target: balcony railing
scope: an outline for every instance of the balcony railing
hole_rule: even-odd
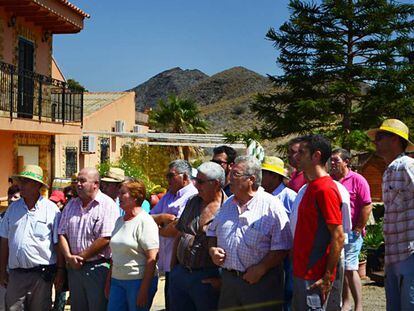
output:
[[[79,91],[74,91],[68,88],[66,83],[31,71],[19,69],[15,66],[0,61],[0,112],[7,115],[10,119],[20,118],[38,120],[39,122],[70,123],[82,123],[83,119],[83,92]]]

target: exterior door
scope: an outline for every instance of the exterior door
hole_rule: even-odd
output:
[[[34,47],[33,43],[20,37],[18,47],[19,51],[18,68],[18,105],[17,110],[19,118],[33,118],[34,88],[33,72],[34,68]]]

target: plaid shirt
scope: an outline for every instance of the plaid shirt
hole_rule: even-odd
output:
[[[382,186],[383,198],[385,210],[384,217],[385,259],[386,265],[402,261],[408,258],[414,251],[414,159],[401,154],[390,164],[384,173]]]
[[[63,211],[60,222],[58,232],[59,235],[65,235],[68,241],[70,248],[72,254],[78,254],[92,245],[95,240],[102,237],[111,237],[114,226],[116,221],[119,216],[119,210],[114,201],[108,196],[99,191],[94,199],[90,202],[87,208],[83,208],[80,198],[71,199]],[[91,261],[103,258],[109,259],[111,255],[110,247],[106,247],[103,251],[88,260]]]
[[[260,187],[253,198],[245,205],[239,206],[233,195],[223,205],[208,229],[206,236],[217,237],[217,246],[224,249],[226,256],[223,268],[231,269],[241,271],[246,271],[249,267],[258,263],[272,250],[289,250],[292,246],[292,237],[289,225],[289,220],[284,207],[280,200],[265,191]]]

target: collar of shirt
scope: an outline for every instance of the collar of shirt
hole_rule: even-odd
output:
[[[237,197],[233,196],[233,201],[236,206],[237,206],[239,213],[240,214],[244,213],[246,211],[251,209],[251,207],[256,199],[257,198],[257,194],[261,191],[264,191],[264,188],[260,187],[258,189],[250,200],[245,203],[246,204],[240,205],[240,204],[236,198]]]
[[[83,207],[83,203],[79,197],[76,198],[77,202],[76,200],[77,205],[79,205],[82,211],[86,211],[90,209],[94,206],[101,204],[105,202],[104,194],[99,190],[98,191],[94,199],[91,200],[86,207]]]
[[[19,201],[16,202],[22,201],[21,202],[20,206],[26,210],[28,214],[35,214],[36,212],[36,217],[39,221],[46,222],[47,220],[47,214],[48,208],[44,206],[45,201],[46,202],[44,197],[40,195],[36,203],[35,204],[34,208],[29,210],[28,205],[27,207],[26,203],[22,197]]]
[[[285,185],[282,181],[280,184],[272,193],[273,196],[276,196],[282,192],[284,188],[285,190],[286,186]]]
[[[182,201],[187,199],[188,197],[198,193],[198,191],[196,187],[194,186],[192,182],[191,181],[188,185],[180,189],[175,195],[171,194],[172,201],[167,205],[170,207],[179,205],[183,203]]]
[[[341,183],[355,175],[357,173],[353,172],[350,168],[346,176],[345,176],[340,180],[340,184]]]

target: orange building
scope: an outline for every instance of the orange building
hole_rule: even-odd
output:
[[[82,30],[84,19],[90,16],[66,0],[0,0],[0,145],[2,149],[2,156],[0,174],[0,197],[6,195],[8,184],[8,177],[18,172],[23,164],[37,164],[43,168],[45,175],[45,181],[50,183],[54,174],[54,152],[56,135],[81,134],[83,114],[83,92],[74,92],[67,88],[66,82],[52,78],[53,66],[52,54],[53,34],[77,33]]]
[[[123,134],[130,133],[144,133],[148,132],[148,126],[144,123],[149,118],[147,114],[136,115],[135,108],[135,92],[88,92],[84,94],[84,115],[82,135],[57,135],[55,143],[55,165],[56,169],[55,174],[56,177],[68,178],[74,173],[85,167],[95,167],[99,164],[107,161],[115,162],[120,158],[122,146],[132,139],[127,137],[122,137]],[[138,121],[141,124],[136,124],[136,117]]]

